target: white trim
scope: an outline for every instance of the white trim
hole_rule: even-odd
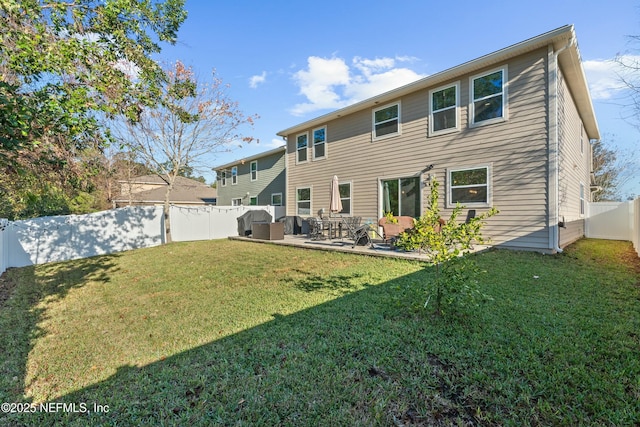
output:
[[[298,216],[304,215],[313,216],[313,208],[312,201],[313,193],[312,186],[302,186],[300,187],[296,187],[295,190],[295,215]],[[300,201],[298,198],[298,191],[304,189],[309,189],[309,213],[307,214],[300,214],[299,212],[299,208],[298,204]]]
[[[461,128],[460,123],[460,81],[453,82],[454,83],[438,87],[429,91],[429,123],[428,136],[436,136],[455,132],[459,132]],[[455,104],[453,107],[449,107],[435,111],[433,109],[433,101],[432,97],[434,93],[442,91],[450,88],[455,87]],[[436,131],[433,130],[434,121],[433,118],[434,112],[438,112],[447,110],[453,108],[455,109],[455,117],[456,123],[454,127],[444,129]]]
[[[401,102],[399,99],[398,101],[384,105],[376,108],[372,110],[372,141],[377,141],[398,136],[402,134],[401,117]],[[394,120],[397,120],[397,130],[396,132],[383,135],[379,136],[376,136],[376,128],[375,113],[379,111],[393,107],[393,106],[397,106],[398,110],[397,118]],[[381,122],[382,123],[388,122],[394,119]]]
[[[417,179],[419,188],[418,191],[418,207],[417,218],[423,215],[424,208],[423,203],[424,202],[423,187],[421,180],[421,173],[419,172],[415,174],[405,175],[397,175],[381,177],[378,177],[378,190],[379,194],[378,201],[378,218],[381,218],[385,213],[383,207],[384,190],[383,185],[383,181],[399,181],[403,179]],[[398,191],[401,190],[400,182],[398,182]],[[400,199],[399,201],[399,209],[401,206]],[[402,211],[399,215],[405,215]]]
[[[237,166],[233,166],[231,169],[231,185],[237,185],[238,181],[238,168]],[[235,170],[235,175],[234,173]]]
[[[348,184],[350,192],[349,197],[348,196],[350,209],[348,213],[342,213],[351,216],[353,216],[353,210],[354,212],[353,205],[353,193],[354,195],[353,186],[353,181],[349,180],[350,181],[345,181],[339,182],[338,187],[341,185],[345,185]],[[343,199],[341,196],[341,200]]]
[[[282,197],[283,193],[281,192],[277,193],[272,193],[271,196],[271,205],[274,206],[283,206],[282,201],[283,200]],[[280,196],[280,204],[275,204],[274,201],[274,196]]]
[[[455,172],[478,169],[487,169],[487,183],[486,181],[487,195],[486,202],[477,202],[465,203],[461,202],[459,203],[465,207],[471,208],[482,207],[491,207],[492,205],[493,188],[492,175],[492,164],[481,164],[477,165],[466,166],[446,168],[446,208],[455,208],[458,202],[453,202],[451,173]],[[465,186],[458,186],[455,188],[462,188]],[[477,187],[481,185],[472,185]]]
[[[327,126],[325,125],[313,129],[311,133],[312,144],[312,161],[326,159],[328,156],[327,147],[328,149],[327,138]],[[324,128],[324,141],[320,144],[316,144],[315,139],[315,132]],[[324,155],[316,158],[316,145],[324,145]]]
[[[308,132],[302,132],[304,133],[297,134],[296,137],[294,144],[295,144],[296,150],[295,159],[297,164],[307,163],[309,160],[309,136]],[[299,160],[299,152],[304,151],[298,147],[298,140],[301,136],[305,136],[306,138],[306,147],[304,148],[305,152],[305,159],[303,160]]]
[[[504,122],[508,120],[508,65],[506,64],[500,67],[491,69],[479,74],[474,75],[469,78],[469,108],[468,106],[469,115],[468,122],[470,127],[475,127]],[[500,117],[484,120],[479,122],[475,122],[475,105],[473,84],[476,79],[501,71],[502,73],[502,90],[501,94],[502,98],[502,116]],[[479,100],[492,98],[499,95],[495,94],[487,97],[481,98]]]
[[[250,181],[253,182],[258,180],[258,160],[252,160],[250,164]],[[253,164],[255,164],[255,179],[253,176],[253,172],[254,172],[252,168]]]

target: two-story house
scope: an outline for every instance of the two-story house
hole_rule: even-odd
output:
[[[441,204],[444,216],[458,203],[481,212],[491,207],[499,208],[500,214],[488,220],[484,235],[500,246],[554,252],[584,234],[585,205],[590,198],[591,140],[599,139],[600,135],[579,52],[573,26],[564,26],[385,93],[283,130],[277,134],[287,139],[287,215],[312,215],[329,204],[329,188],[332,177],[337,174],[341,187],[341,197],[348,201],[348,214],[376,220],[389,210],[396,215],[420,216],[426,207],[431,179],[441,182]]]
[[[259,205],[285,206],[286,200],[286,182],[285,159],[286,147],[282,146],[275,149],[237,160],[214,168],[217,175],[217,204],[222,206]]]

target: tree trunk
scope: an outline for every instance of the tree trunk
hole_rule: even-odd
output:
[[[165,198],[163,210],[164,214],[165,232],[165,243],[171,243],[172,241],[171,235],[170,212],[170,196],[173,184],[170,182],[165,195]]]

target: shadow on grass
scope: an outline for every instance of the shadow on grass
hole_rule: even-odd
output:
[[[428,412],[451,422],[474,422],[473,412],[467,404],[450,400],[447,392],[436,400],[423,394],[424,387],[442,391],[450,381],[442,379],[445,364],[434,355],[424,358],[406,354],[406,348],[422,338],[415,333],[428,327],[427,320],[404,304],[406,296],[415,291],[415,284],[426,277],[421,271],[364,290],[344,294],[341,298],[289,315],[274,313],[272,321],[142,367],[124,366],[105,381],[56,399],[55,403],[68,403],[66,410],[86,413],[67,412],[14,415],[12,419],[17,423],[27,420],[42,425],[353,425],[387,425],[396,421],[401,423],[430,422],[419,415]],[[327,291],[345,292],[356,277],[340,275],[327,279],[314,277],[298,282],[296,286],[308,292]],[[413,384],[432,369],[434,374],[431,383],[417,388]],[[406,331],[406,321],[417,322],[414,330]]]
[[[335,294],[345,295],[363,287],[361,284],[357,284],[357,279],[363,277],[363,274],[353,274],[351,275],[306,275],[303,279],[297,280],[293,280],[294,287],[295,287],[306,292],[329,291]],[[300,274],[305,272],[297,270]],[[364,285],[367,287],[371,285]]]
[[[274,320],[141,367],[123,366],[109,379],[56,399],[57,413],[11,415],[8,425],[194,425],[441,425],[566,424],[622,424],[640,413],[633,402],[640,394],[640,385],[627,380],[627,390],[605,390],[593,377],[601,374],[612,388],[619,372],[613,364],[625,359],[624,375],[640,378],[640,366],[627,356],[635,351],[630,347],[617,355],[606,340],[623,339],[605,329],[592,329],[583,337],[585,326],[571,321],[577,313],[594,310],[589,316],[598,316],[601,309],[567,293],[569,280],[589,277],[588,264],[575,265],[567,258],[494,251],[481,258],[494,267],[504,285],[492,289],[505,291],[489,310],[482,310],[459,323],[432,318],[412,305],[424,296],[418,284],[430,279],[431,271],[419,271],[289,315],[273,314]],[[303,291],[341,290],[357,277],[342,275],[328,278],[310,277],[295,283]],[[586,371],[573,364],[584,360],[595,363],[602,357],[601,364]],[[517,275],[502,269],[506,257]],[[605,287],[595,283],[586,293],[593,293]],[[618,347],[634,345],[627,337]],[[630,310],[638,311],[637,303],[626,303]],[[547,273],[540,279],[530,279],[541,271]],[[517,299],[520,294],[527,294],[524,300]],[[602,348],[593,347],[602,340]],[[586,347],[593,353],[587,357]]]
[[[27,360],[35,342],[45,334],[39,325],[46,319],[46,303],[62,299],[73,289],[83,286],[87,281],[108,282],[110,275],[116,268],[116,259],[121,255],[113,254],[60,263],[46,266],[49,273],[45,278],[37,273],[41,267],[35,266],[8,269],[1,277],[0,308],[0,358],[3,362],[0,366],[0,402],[24,402],[24,396]]]

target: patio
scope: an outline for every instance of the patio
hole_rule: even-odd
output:
[[[345,238],[313,240],[308,236],[304,234],[302,235],[284,235],[284,239],[280,240],[263,240],[250,237],[232,236],[228,238],[231,240],[248,241],[253,242],[296,247],[318,250],[344,252],[378,257],[397,258],[419,261],[428,261],[428,255],[423,253],[413,252],[407,252],[393,249],[387,244],[378,239],[374,239],[372,244],[363,246],[353,246],[353,241]],[[484,250],[489,247],[485,245],[474,245],[473,252]]]

